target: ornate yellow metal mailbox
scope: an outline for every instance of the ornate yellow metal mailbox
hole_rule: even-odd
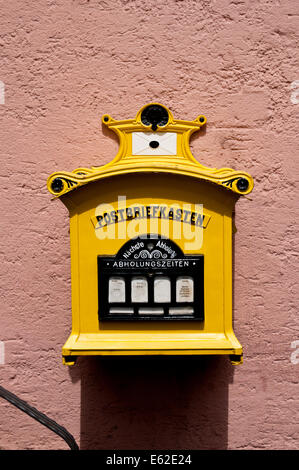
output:
[[[150,103],[142,108],[134,119],[118,121],[105,114],[102,119],[103,123],[118,135],[120,143],[119,151],[111,162],[101,167],[80,168],[72,172],[56,172],[48,178],[48,189],[53,195],[60,198],[69,210],[70,218],[72,296],[72,332],[62,350],[64,364],[73,365],[79,355],[195,355],[228,354],[233,364],[242,363],[242,347],[232,329],[232,216],[238,196],[249,194],[253,187],[252,177],[248,173],[227,169],[210,169],[199,163],[192,155],[189,146],[189,136],[206,124],[206,117],[198,116],[194,121],[176,120],[166,107],[156,103]]]

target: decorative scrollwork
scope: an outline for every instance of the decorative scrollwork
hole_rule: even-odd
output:
[[[143,259],[148,258],[156,258],[154,259],[161,258],[166,258],[167,256],[167,254],[161,254],[163,253],[159,250],[154,250],[151,252],[147,250],[141,250],[140,253],[134,255],[135,260],[136,259],[141,258]]]
[[[72,188],[74,186],[78,184],[78,183],[71,180],[65,179],[65,180],[67,184],[68,188]]]
[[[231,178],[222,182],[222,184],[229,188],[233,189],[233,184],[236,180],[236,186],[238,191],[241,192],[246,192],[249,187],[249,183],[247,179],[239,176],[240,177],[237,177]]]
[[[78,182],[72,180],[62,176],[58,176],[52,180],[50,186],[53,193],[57,195],[64,192],[67,190],[73,189],[74,186],[78,185]]]
[[[222,184],[228,187],[232,188],[233,182],[239,179],[239,177],[234,177],[236,178],[232,178],[228,180],[223,181]]]

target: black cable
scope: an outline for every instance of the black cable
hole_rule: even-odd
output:
[[[22,400],[12,393],[0,386],[0,397],[4,398],[13,405],[39,422],[58,435],[67,443],[71,450],[80,450],[74,438],[65,428],[61,426],[53,420],[49,418],[44,414],[39,411],[35,408],[31,406],[26,402]]]

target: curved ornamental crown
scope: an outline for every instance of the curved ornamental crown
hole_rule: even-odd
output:
[[[170,110],[160,103],[149,103],[141,108],[134,119],[122,120],[116,120],[107,114],[103,115],[102,120],[103,124],[118,135],[119,141],[119,151],[113,160],[109,163],[100,167],[84,168],[79,168],[71,172],[55,172],[48,179],[48,189],[55,197],[59,197],[83,185],[110,176],[129,173],[152,172],[165,172],[175,174],[182,174],[204,180],[218,185],[240,195],[245,195],[251,192],[253,188],[253,178],[247,173],[227,168],[218,169],[206,167],[196,160],[191,151],[189,143],[190,137],[193,133],[200,130],[206,123],[206,116],[200,115],[192,121],[174,119]]]

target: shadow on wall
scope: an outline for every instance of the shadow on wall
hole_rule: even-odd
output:
[[[69,368],[73,380],[81,379],[81,436],[80,449],[106,449],[127,450],[140,449],[148,450],[157,449],[161,450],[174,449],[226,449],[228,437],[228,388],[233,379],[233,368],[227,356],[193,357],[157,356],[124,357],[80,357],[75,368]]]

